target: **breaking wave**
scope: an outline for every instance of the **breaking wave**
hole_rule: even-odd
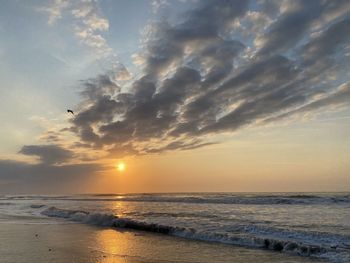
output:
[[[118,217],[112,214],[95,213],[79,210],[60,209],[55,207],[51,207],[42,211],[41,214],[50,217],[63,218],[71,221],[102,226],[137,230],[176,236],[196,240],[211,242],[216,242],[248,247],[265,249],[293,254],[323,258],[337,262],[350,262],[350,244],[342,243],[332,244],[334,237],[325,235],[324,233],[315,233],[316,238],[311,241],[306,236],[303,240],[303,233],[294,233],[287,232],[284,238],[274,235],[273,231],[265,229],[261,229],[253,225],[249,225],[236,227],[234,231],[223,232],[205,231],[189,227],[181,227],[155,223],[140,221],[132,219]],[[283,232],[283,230],[278,231]]]

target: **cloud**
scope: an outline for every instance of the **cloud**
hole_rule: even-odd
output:
[[[175,23],[164,21],[151,25],[145,34],[143,42],[143,52],[137,55],[144,74],[127,88],[120,87],[109,73],[85,82],[84,103],[72,124],[71,128],[79,137],[81,141],[96,148],[109,149],[110,154],[123,155],[158,153],[167,151],[191,149],[213,144],[218,133],[237,131],[243,127],[275,122],[301,112],[316,112],[320,109],[325,110],[339,106],[348,107],[350,102],[345,84],[349,79],[349,56],[340,56],[349,45],[350,37],[349,19],[340,10],[340,6],[347,7],[344,1],[331,2],[279,1],[257,1],[257,10],[250,10],[246,1],[199,1],[197,7],[187,12]],[[272,4],[277,11],[273,14],[267,11],[266,6]],[[253,28],[249,21],[258,21],[264,24]],[[235,34],[245,32],[244,38]],[[317,34],[312,34],[317,23]],[[333,18],[325,20],[324,16]]]
[[[146,154],[153,153],[161,153],[174,150],[191,150],[199,148],[206,146],[217,144],[214,142],[210,142],[204,143],[199,140],[194,140],[189,142],[181,141],[174,141],[162,147],[155,148],[151,148],[146,150]]]
[[[323,6],[319,2],[313,1],[304,2],[302,1],[289,1],[285,7],[283,12],[274,23],[270,25],[266,33],[259,37],[255,41],[259,47],[259,55],[266,55],[283,51],[295,46],[308,30],[312,22],[320,16]]]
[[[40,161],[35,163],[13,160],[8,160],[0,159],[0,191],[4,193],[9,192],[25,193],[32,192],[41,192],[52,193],[57,192],[57,189],[64,189],[65,192],[73,192],[79,189],[83,190],[89,180],[93,179],[97,173],[109,169],[102,165],[94,162],[94,160],[87,160],[88,162],[78,162],[84,158],[73,158],[77,155],[73,151],[66,149],[61,146],[53,144],[47,145],[29,145],[23,146],[19,152],[24,155],[37,157]]]
[[[199,7],[184,14],[185,21],[172,25],[165,21],[161,21],[148,27],[145,34],[145,49],[141,56],[144,62],[144,70],[146,73],[153,74],[165,73],[172,68],[180,65],[186,60],[197,59],[201,56],[196,55],[196,51],[203,51],[221,43],[230,47],[230,41],[223,36],[232,26],[233,21],[244,13],[249,2],[243,1],[222,1],[218,2],[208,1],[200,1]],[[193,61],[196,62],[203,63],[203,61]],[[237,50],[233,50],[234,55]]]
[[[30,156],[37,156],[41,162],[41,163],[50,165],[53,164],[59,164],[64,163],[70,160],[73,156],[73,152],[69,150],[63,148],[57,145],[27,145],[23,146],[19,153]]]
[[[160,12],[161,9],[170,4],[166,1],[168,0],[152,0],[151,2],[152,12],[156,14]]]
[[[335,110],[339,108],[349,107],[350,95],[350,82],[347,83],[343,84],[339,87],[332,93],[310,102],[296,109],[274,117],[265,120],[265,122],[272,122],[283,119],[293,116],[298,115],[305,115],[330,106]]]
[[[48,23],[49,25],[53,25],[58,19],[62,18],[62,11],[68,7],[69,3],[69,1],[67,0],[54,0],[50,6],[48,7],[44,7],[38,10],[46,12],[49,16],[48,19]]]
[[[115,80],[120,82],[130,80],[132,77],[132,75],[124,65],[119,62],[113,65],[113,69],[114,75]]]
[[[57,192],[57,189],[64,189],[65,192],[74,192],[78,189],[84,189],[85,182],[89,181],[92,176],[96,176],[96,173],[104,169],[102,166],[94,163],[86,164],[56,165],[49,165],[44,163],[36,164],[31,164],[23,162],[11,160],[0,160],[0,191],[3,193],[13,193],[14,191],[17,193],[31,193],[29,192],[52,193]]]
[[[53,131],[48,131],[44,133],[38,138],[41,140],[41,141],[53,143],[57,143],[62,140],[60,134],[60,133]]]
[[[54,0],[49,6],[41,8],[40,11],[45,11],[48,15],[48,24],[53,25],[57,20],[65,18],[70,20],[69,23],[72,27],[75,35],[79,40],[80,42],[94,50],[97,58],[107,57],[113,55],[113,50],[108,44],[106,39],[103,35],[103,33],[109,30],[109,21],[102,14],[96,1],[72,0],[74,1],[62,0]]]

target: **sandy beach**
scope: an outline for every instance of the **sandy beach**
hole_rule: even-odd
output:
[[[276,253],[270,251],[249,249],[220,244],[216,244],[198,241],[193,241],[180,238],[143,232],[125,231],[118,231],[113,229],[87,225],[71,223],[45,224],[36,222],[20,224],[16,223],[0,223],[0,254],[2,263],[47,262],[65,262],[80,263],[95,262],[112,263],[166,262],[253,262],[319,262],[318,260]]]

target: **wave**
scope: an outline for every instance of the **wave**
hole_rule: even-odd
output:
[[[260,205],[289,205],[326,204],[350,204],[350,196],[349,192],[344,194],[272,194],[268,195],[260,194],[124,194],[103,194],[87,195],[65,196],[11,196],[6,198],[6,200],[54,200],[77,201],[104,201],[133,202],[154,202],[183,203],[206,204],[237,204]]]
[[[29,208],[35,208],[33,209],[45,207],[45,205],[43,204],[33,204],[29,206],[31,207]]]
[[[14,205],[14,203],[6,202],[0,202],[0,206],[7,206]]]
[[[350,262],[350,245],[346,244],[333,244],[320,242],[318,243],[313,243],[308,240],[296,239],[290,238],[282,238],[267,234],[252,225],[252,230],[247,234],[246,228],[240,232],[230,233],[223,233],[199,230],[194,228],[173,226],[161,224],[145,222],[127,218],[122,218],[111,214],[95,213],[79,210],[74,210],[60,209],[53,206],[42,211],[41,214],[50,217],[62,218],[77,222],[102,226],[138,230],[176,236],[184,238],[212,242],[216,242],[248,247],[255,248],[259,248],[283,252],[305,256],[310,256],[329,259],[336,262]]]

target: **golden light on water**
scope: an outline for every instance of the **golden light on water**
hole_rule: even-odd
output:
[[[125,163],[121,162],[117,164],[116,167],[119,172],[123,172],[125,169]]]

